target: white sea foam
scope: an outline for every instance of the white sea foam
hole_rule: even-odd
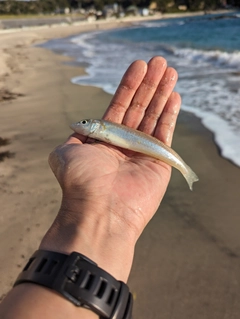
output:
[[[228,122],[224,120],[218,115],[211,112],[206,112],[196,108],[182,105],[182,109],[186,111],[194,114],[201,119],[203,125],[207,128],[214,133],[214,137],[216,144],[221,148],[221,154],[224,158],[228,159],[238,166],[240,167],[240,131],[236,132],[233,128]]]
[[[93,58],[94,56],[94,51],[95,53],[94,47],[90,42],[91,39],[97,36],[98,32],[91,32],[93,33],[88,33],[84,34],[84,33],[77,37],[72,38],[72,40],[71,41],[82,48],[83,48],[83,56],[84,54],[86,58]]]
[[[240,51],[234,52],[225,52],[218,50],[208,50],[210,51],[199,50],[188,48],[184,49],[178,48],[173,48],[173,51],[176,56],[182,58],[186,59],[187,61],[191,61],[202,65],[202,63],[207,63],[216,66],[226,67],[233,68],[236,70],[240,70]]]
[[[170,26],[174,24],[175,25],[183,25],[186,23],[182,20],[178,21],[172,19],[170,20],[159,20],[151,21],[139,22],[135,22],[134,25],[139,25],[148,28],[159,28],[166,27]]]

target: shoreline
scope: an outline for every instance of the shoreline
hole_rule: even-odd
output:
[[[4,29],[0,29],[0,34],[5,33],[20,32],[24,30],[39,30],[49,28],[61,27],[78,26],[85,27],[83,26],[97,25],[97,28],[102,25],[113,23],[121,24],[122,23],[130,23],[131,24],[135,22],[142,21],[162,19],[186,17],[206,15],[207,14],[223,14],[236,12],[240,11],[236,9],[230,10],[220,9],[218,10],[210,10],[206,12],[204,11],[189,12],[167,13],[162,13],[158,12],[152,15],[146,16],[128,16],[120,18],[113,18],[115,17],[105,19],[93,20],[92,21],[84,20],[73,22],[59,23],[49,24],[37,26],[24,27]]]
[[[174,170],[169,187],[160,208],[140,238],[136,248],[136,253],[129,283],[135,297],[134,316],[139,319],[147,318],[152,319],[176,317],[180,319],[192,318],[237,319],[240,314],[239,298],[240,294],[240,263],[239,204],[240,170],[228,161],[220,156],[212,135],[193,114],[181,112],[177,125],[172,147],[199,173],[200,181],[194,185],[194,191],[190,192],[181,175]],[[22,95],[14,99],[7,99],[0,103],[1,125],[1,137],[8,140],[9,144],[0,147],[0,152],[7,151],[14,153],[14,157],[5,159],[0,165],[0,203],[1,207],[0,256],[0,301],[9,289],[28,258],[37,247],[41,238],[55,217],[60,206],[61,192],[47,162],[48,155],[53,148],[64,141],[71,131],[68,127],[69,122],[84,117],[100,117],[111,99],[110,95],[95,87],[75,85],[70,82],[71,78],[84,72],[84,68],[67,64],[71,59],[33,45],[47,41],[51,38],[65,37],[81,32],[86,32],[84,27],[71,27],[37,31],[31,30],[0,35],[0,49],[5,55],[8,75],[0,75],[0,88],[6,88],[9,92]]]

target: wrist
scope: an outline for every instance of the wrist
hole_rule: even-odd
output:
[[[34,314],[34,319],[42,318],[49,319],[55,318],[56,319],[69,318],[67,319],[76,318],[80,318],[97,319],[100,317],[98,315],[90,310],[81,307],[77,307],[53,290],[46,288],[42,286],[30,283],[25,283],[14,287],[4,299],[1,305],[0,313],[0,317],[3,318],[32,319]]]
[[[64,200],[57,216],[54,222],[44,237],[40,245],[40,249],[50,250],[67,254],[69,254],[74,251],[78,252],[86,256],[98,264],[98,266],[108,272],[118,280],[125,282],[127,281],[131,268],[133,259],[135,242],[135,236],[131,236],[126,230],[126,226],[120,221],[113,220],[114,218],[109,218],[109,214],[113,215],[109,210],[101,211],[101,207],[98,206],[97,211],[91,203],[91,205],[83,204],[79,205],[73,201],[69,204],[67,200]]]

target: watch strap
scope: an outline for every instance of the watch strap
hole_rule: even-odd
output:
[[[128,287],[125,283],[117,280],[108,273],[99,267],[91,260],[85,256],[77,252],[73,252],[69,255],[45,250],[37,250],[32,256],[16,280],[13,286],[28,282],[38,284],[54,290],[76,305],[90,309],[96,313],[102,318],[119,319],[132,319],[132,311],[133,299]]]

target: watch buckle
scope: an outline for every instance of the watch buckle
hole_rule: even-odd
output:
[[[56,279],[54,285],[58,290],[59,292],[69,299],[77,306],[82,306],[82,303],[67,291],[67,284],[69,284],[69,282],[74,283],[76,282],[81,272],[79,267],[77,266],[77,262],[82,259],[80,255],[76,252],[72,252],[68,257],[64,263],[58,277]]]

